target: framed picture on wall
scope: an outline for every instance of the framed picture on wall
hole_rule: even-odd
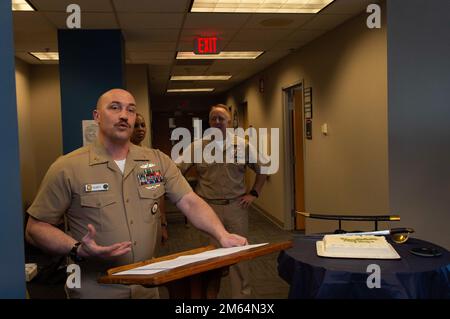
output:
[[[98,125],[95,120],[82,120],[82,128],[83,142],[83,146],[86,146],[93,143],[96,140],[98,132]]]

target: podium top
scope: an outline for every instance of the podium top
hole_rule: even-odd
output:
[[[97,282],[105,284],[123,284],[127,285],[136,284],[147,286],[158,286],[180,279],[216,269],[226,267],[237,263],[243,261],[251,259],[278,251],[284,250],[292,247],[292,241],[285,241],[287,242],[273,243],[224,256],[209,259],[193,263],[168,270],[149,275],[113,275],[113,274],[154,263],[162,261],[174,259],[180,256],[197,254],[209,250],[216,249],[216,247],[211,245],[187,251],[127,265],[109,269],[106,276],[101,277]]]

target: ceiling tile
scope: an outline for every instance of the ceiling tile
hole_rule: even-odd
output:
[[[274,46],[275,42],[274,41],[244,42],[232,41],[223,49],[226,51],[266,51],[270,49]]]
[[[96,1],[88,0],[35,0],[29,1],[40,11],[61,11],[66,12],[67,5],[74,4],[79,4],[82,14],[85,12],[113,12],[113,9],[109,0],[94,0]],[[68,15],[71,13],[65,13]]]
[[[185,66],[175,65],[172,69],[171,75],[204,75],[208,69],[210,67],[208,66],[201,66],[203,65],[197,66]]]
[[[170,42],[154,42],[150,41],[146,42],[140,41],[142,42],[136,41],[137,42],[127,40],[125,44],[126,50],[127,51],[175,51],[176,49],[176,41]]]
[[[303,30],[330,30],[336,27],[351,17],[351,15],[342,15],[320,14],[315,17],[315,18],[308,22],[303,26],[300,28]]]
[[[326,30],[297,30],[287,37],[281,40],[283,41],[296,43],[303,44],[308,42],[318,37],[326,32]]]
[[[123,33],[126,41],[135,42],[151,43],[154,42],[174,42],[175,46],[178,38],[179,33],[179,29],[153,29],[135,28],[133,29],[123,29]]]
[[[188,11],[190,3],[190,0],[176,0],[162,1],[158,1],[150,0],[152,1],[134,0],[113,0],[116,11],[121,12],[158,12],[162,13],[167,12],[179,13]]]
[[[115,29],[119,28],[113,13],[106,13],[98,12],[96,13],[83,13],[81,17],[81,29]],[[67,18],[67,14],[63,13],[55,12],[43,12],[47,19],[56,25],[60,29],[66,29],[67,27],[66,22]]]
[[[206,32],[210,30],[214,31],[215,30],[223,28],[231,28],[238,29],[242,27],[246,22],[250,16],[249,14],[222,14],[200,13],[188,13],[185,20],[184,24],[184,28],[198,28],[203,30]]]
[[[152,28],[156,28],[160,29],[171,28],[176,29],[181,27],[182,22],[183,18],[183,14],[173,13],[159,13],[161,14],[153,13],[119,13],[118,14],[120,25],[122,29],[141,28],[145,29]]]
[[[174,51],[155,52],[149,51],[130,51],[129,50],[128,55],[132,61],[141,60],[151,61],[154,60],[166,60],[171,61],[174,59],[175,53]]]
[[[19,45],[20,42],[21,47],[28,47],[28,44],[32,45],[36,43],[57,43],[57,33],[56,29],[51,32],[44,32],[31,30],[25,31],[20,31],[14,32],[14,42]]]
[[[244,29],[239,31],[237,35],[233,39],[233,41],[240,42],[259,42],[264,41],[268,43],[274,43],[293,32],[293,30],[289,29],[268,29],[263,32],[259,29]]]
[[[245,67],[245,66],[254,62],[254,60],[216,60],[209,68],[207,72],[208,75],[212,75],[214,73],[233,74],[237,71]]]
[[[29,40],[28,36],[21,41],[20,38],[18,40],[15,35],[15,39],[14,46],[16,52],[23,51],[29,52],[32,51],[46,51],[48,48],[48,51],[54,52],[58,51],[58,44],[56,40],[56,34],[55,37],[55,41],[48,42],[44,41],[41,41],[38,36],[37,38],[34,34],[33,37],[33,41]]]
[[[271,48],[275,50],[287,50],[291,52],[295,51],[298,48],[307,43],[305,42],[292,42],[284,41],[280,41],[275,44],[275,46]]]
[[[258,28],[263,32],[263,30],[273,28],[281,28],[294,29],[299,27],[314,17],[314,14],[252,14],[248,21],[244,26],[244,28],[251,28],[253,29]]]
[[[23,11],[13,11],[13,28],[14,32],[18,31],[33,32],[56,32],[56,28],[52,23],[48,21],[46,17],[39,12]]]

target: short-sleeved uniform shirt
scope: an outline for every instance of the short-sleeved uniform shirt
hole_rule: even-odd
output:
[[[245,168],[249,166],[256,174],[261,174],[261,167],[265,165],[261,161],[261,155],[246,141],[241,138],[237,137],[235,139],[231,138],[228,146],[222,143],[218,145],[213,145],[217,142],[206,139],[193,142],[186,150],[187,154],[183,159],[190,158],[189,162],[183,162],[177,165],[184,174],[191,166],[195,166],[199,176],[195,191],[200,196],[206,199],[234,199],[246,193],[245,176]],[[194,163],[194,153],[196,148],[201,150],[204,155],[211,153],[215,154],[214,149],[221,153],[223,160],[222,164],[215,162],[211,159],[202,157],[202,163]],[[203,153],[206,147],[211,147],[212,152]],[[227,162],[227,155],[232,161]]]
[[[97,231],[95,239],[98,245],[106,246],[123,241],[132,241],[131,252],[109,262],[88,260],[82,264],[84,268],[91,268],[103,271],[107,268],[136,262],[152,258],[159,238],[160,216],[157,200],[166,193],[172,202],[176,202],[192,190],[172,160],[160,151],[131,145],[127,157],[123,174],[101,143],[98,141],[59,158],[49,169],[42,183],[38,194],[28,212],[32,216],[41,221],[53,224],[61,223],[65,214],[71,236],[79,241],[87,234],[87,224],[93,224]]]

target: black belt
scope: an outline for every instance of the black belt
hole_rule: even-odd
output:
[[[218,205],[228,205],[240,198],[240,197],[244,195],[242,195],[235,198],[229,199],[211,199],[203,198],[206,202],[211,204]]]

